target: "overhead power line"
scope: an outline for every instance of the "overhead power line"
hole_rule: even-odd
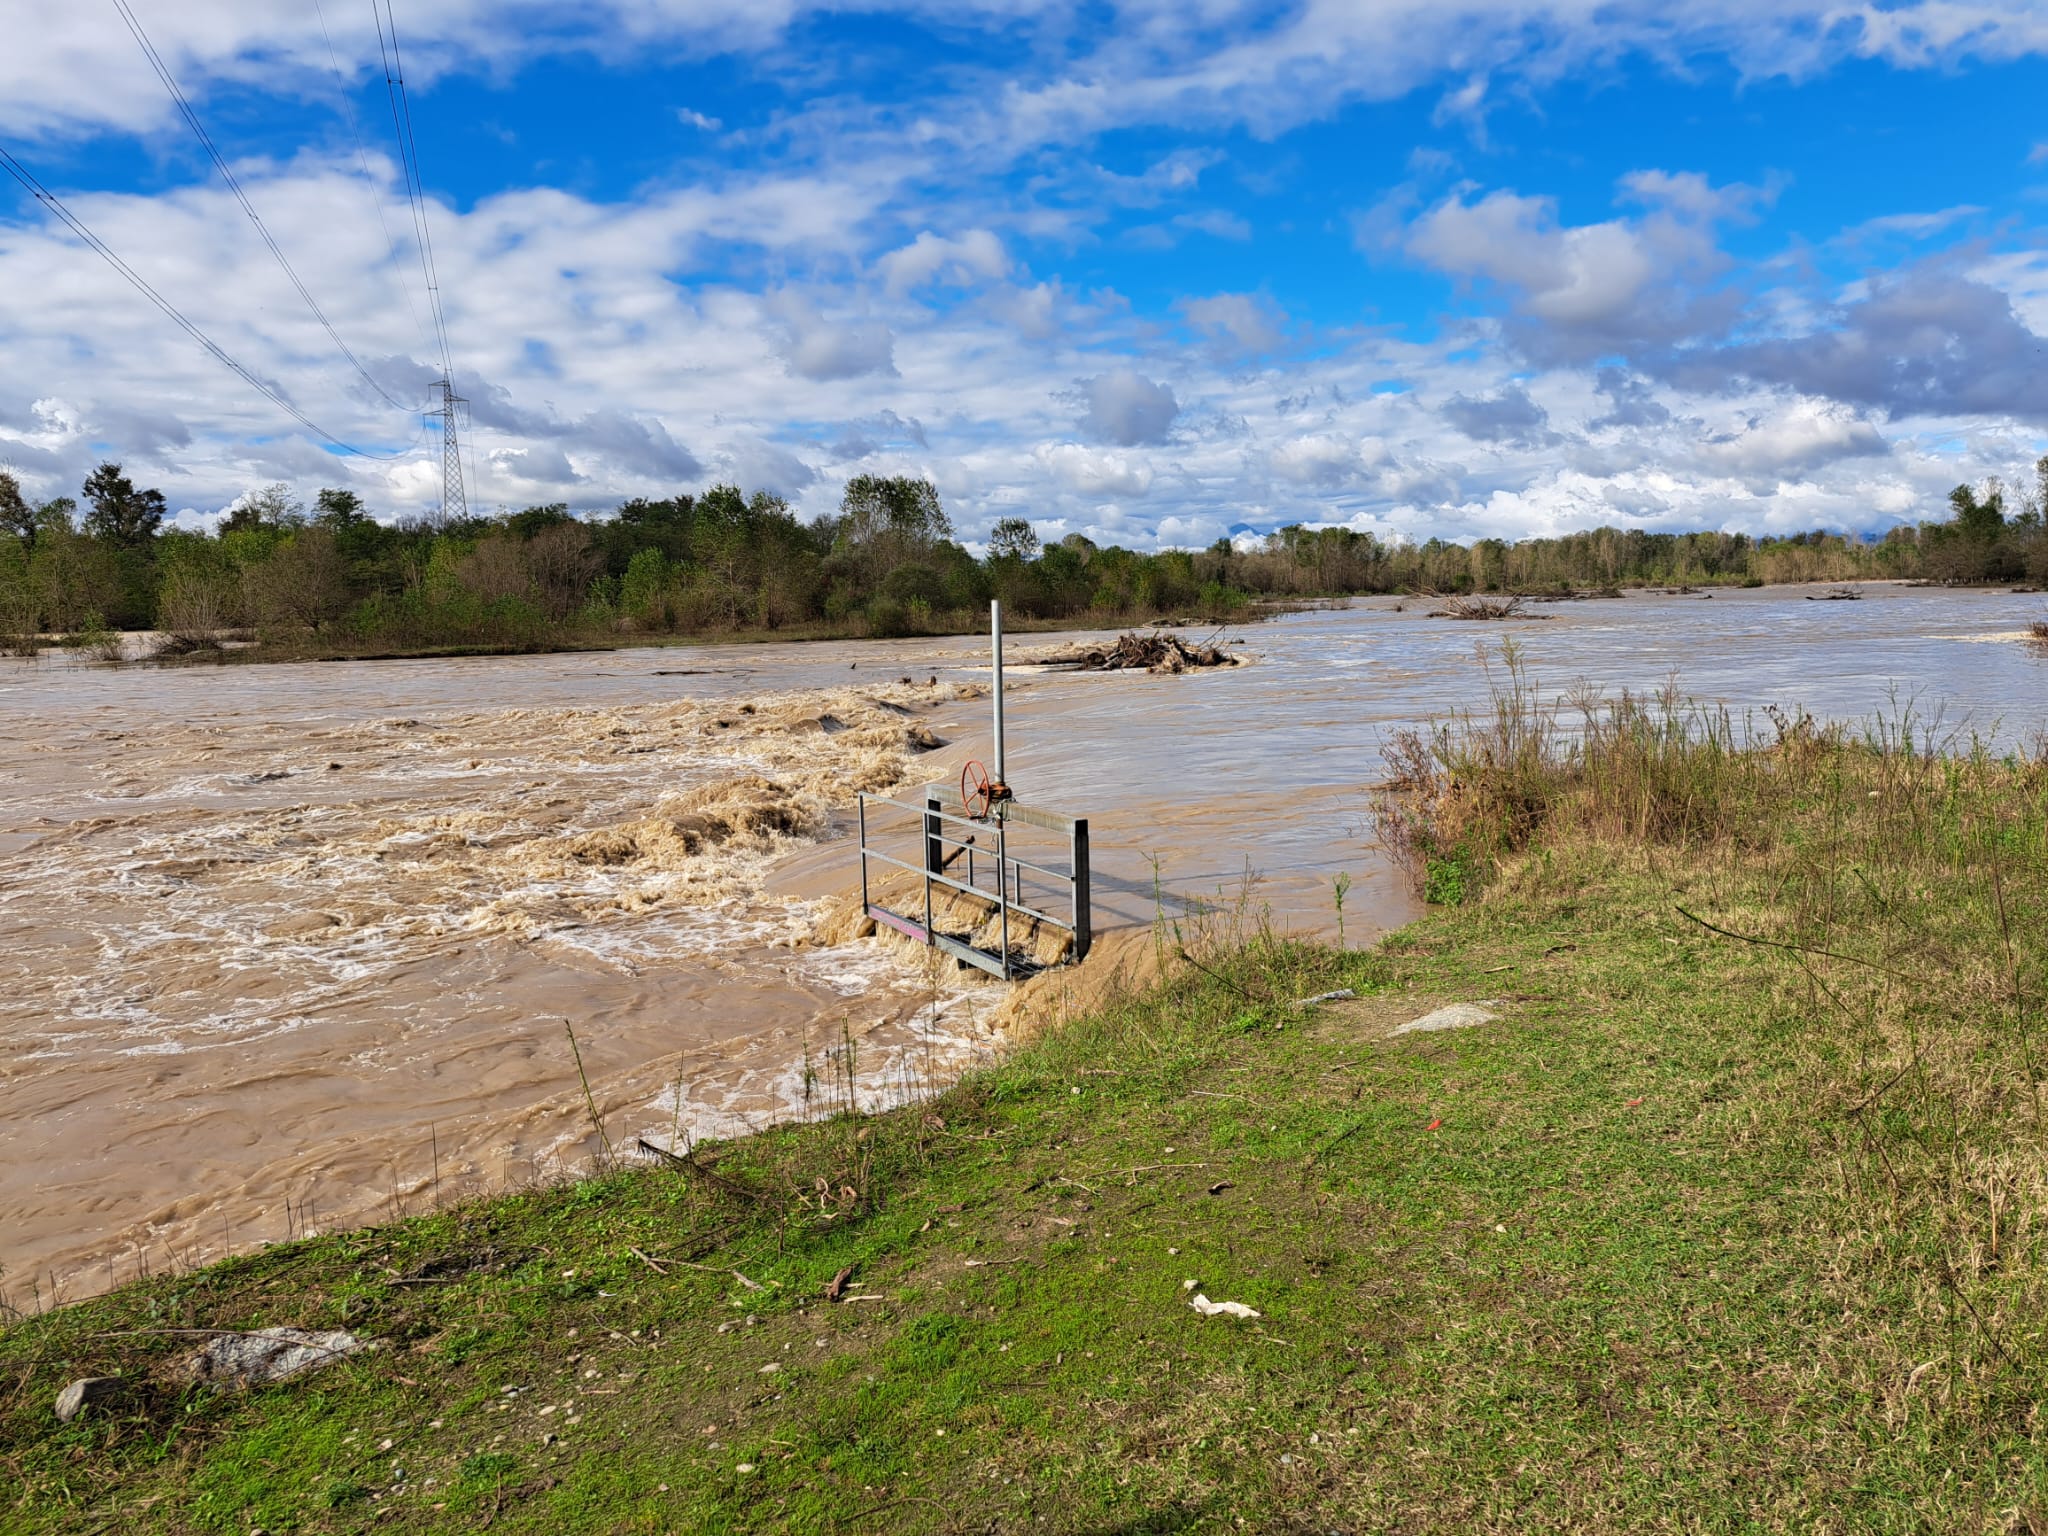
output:
[[[132,9],[127,0],[111,0],[194,136],[198,139],[243,210],[308,309],[352,367],[374,391],[395,409],[412,412],[417,406],[394,398],[371,374],[340,335],[271,234]]]
[[[452,384],[452,357],[426,210],[424,184],[403,73],[403,66],[390,0],[371,0],[385,72],[385,82],[415,224],[416,240],[434,322],[441,348],[444,374]]]
[[[323,427],[222,348],[150,284],[47,189],[6,149],[0,146],[0,164],[43,207],[61,221],[215,359],[322,440],[349,454],[370,459],[393,460],[406,456],[413,446],[389,454],[354,446]]]
[[[391,0],[371,0],[385,72],[386,86],[414,219],[418,247],[431,311],[442,350],[443,374],[437,385],[443,453],[442,515],[446,518],[466,517],[467,503],[459,430],[464,424],[466,402],[456,394],[453,379],[452,354],[427,215],[425,189]],[[473,463],[468,478],[476,480]]]
[[[320,0],[312,0],[327,50],[340,104],[358,154],[358,161],[384,239],[395,280],[400,262],[398,242],[390,230],[378,181],[372,172],[359,122],[354,110]],[[401,279],[394,282],[402,294],[416,330],[431,352],[432,346],[411,290]]]

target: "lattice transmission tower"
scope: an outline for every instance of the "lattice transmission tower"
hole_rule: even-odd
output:
[[[460,434],[469,428],[468,401],[454,393],[450,379],[443,377],[431,386],[440,396],[440,405],[428,415],[439,422],[442,441],[442,491],[441,514],[444,523],[466,519],[466,497],[460,447]]]

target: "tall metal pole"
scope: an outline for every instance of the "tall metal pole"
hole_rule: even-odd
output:
[[[996,784],[1007,786],[1004,733],[1004,693],[1002,643],[1003,636],[1001,614],[999,601],[991,601],[991,627],[994,682],[993,721],[994,731],[993,750]]]

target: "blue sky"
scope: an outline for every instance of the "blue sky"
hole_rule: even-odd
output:
[[[895,3],[836,9],[730,0],[452,1],[416,15],[397,5],[458,382],[476,403],[474,506],[564,501],[584,511],[731,478],[823,512],[854,472],[929,474],[970,540],[1004,514],[1136,545],[1185,544],[1306,520],[1412,537],[1540,534],[1598,525],[1871,531],[1934,513],[1957,480],[2024,476],[2047,445],[2048,8],[2007,0],[1882,5],[1451,0]],[[222,346],[339,439],[398,458],[341,455],[209,358],[11,186],[0,193],[0,457],[36,495],[72,491],[93,460],[114,455],[201,523],[262,484],[350,484],[387,517],[434,505],[439,455],[339,357],[179,119],[114,7],[1,0],[0,141]],[[382,389],[409,405],[437,370],[369,6],[337,0],[129,0],[295,270]]]

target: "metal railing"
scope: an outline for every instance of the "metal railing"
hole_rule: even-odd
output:
[[[926,786],[922,805],[864,792],[858,798],[863,911],[875,921],[1008,981],[1039,968],[1037,961],[1012,951],[1011,913],[1070,934],[1072,960],[1085,958],[1092,941],[1088,831],[1087,820],[1000,800],[982,820],[944,807],[940,786]],[[988,902],[998,915],[998,946],[988,950],[940,929],[934,919],[934,889],[949,890]],[[871,863],[905,872],[919,879],[921,912],[905,916],[875,900]],[[885,816],[893,810],[917,818],[917,862],[896,857],[874,846],[871,811]],[[1010,849],[1013,826],[1051,833],[1067,840],[1067,868],[1014,855]],[[1026,895],[1026,875],[1049,890],[1052,899]],[[1066,918],[1054,914],[1057,907],[1066,908]]]

